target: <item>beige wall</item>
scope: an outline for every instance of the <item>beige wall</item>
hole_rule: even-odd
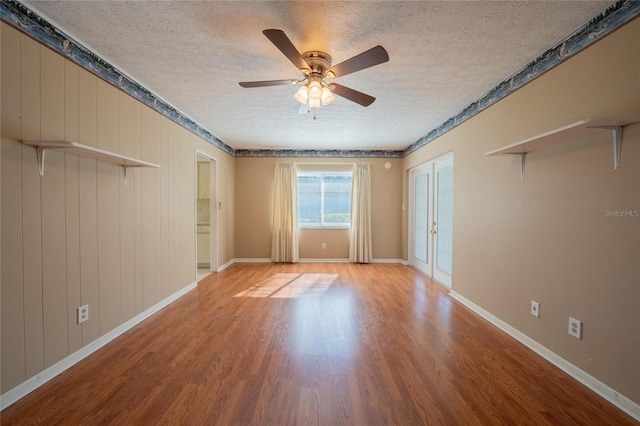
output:
[[[222,208],[220,215],[219,264],[234,258],[234,167],[233,158],[137,101],[2,22],[2,49],[1,242],[2,246],[1,331],[1,393],[9,390],[189,284],[195,280],[195,148],[199,149],[218,159]],[[123,185],[124,173],[117,165],[47,150],[44,178],[39,177],[35,149],[17,142],[23,139],[61,139],[73,141],[159,164],[161,169],[130,170],[127,187]],[[90,319],[81,325],[76,325],[76,307],[89,303]]]
[[[634,401],[640,404],[640,217],[606,217],[605,210],[640,210],[640,124],[624,127],[621,168],[613,170],[611,134],[606,132],[528,154],[525,181],[520,182],[519,157],[484,157],[486,152],[585,118],[601,116],[640,116],[640,19],[628,25],[406,158],[404,183],[406,200],[406,170],[449,151],[454,151],[454,224],[453,289],[457,292]],[[569,315],[583,321],[583,341],[566,334]],[[540,303],[541,318],[530,316],[529,309],[532,298]],[[403,245],[405,256],[407,243],[405,238]]]
[[[389,159],[379,158],[367,159],[249,158],[236,158],[236,239],[235,245],[237,258],[270,258],[273,187],[275,164],[279,161],[293,161],[308,168],[311,163],[325,163],[350,165],[359,161],[371,162],[372,198],[372,242],[374,259],[400,259],[401,253],[402,199],[400,189],[402,180],[401,159]],[[300,258],[308,258],[347,259],[349,254],[348,230],[302,230],[299,241]],[[389,161],[393,166],[388,171],[383,165]],[[327,250],[321,250],[322,242],[327,243]],[[335,166],[326,165],[319,168],[335,168]]]

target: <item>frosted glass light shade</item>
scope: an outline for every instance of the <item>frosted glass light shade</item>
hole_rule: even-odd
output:
[[[319,108],[321,105],[321,103],[320,99],[309,98],[308,104],[309,108]]]
[[[327,87],[323,87],[322,90],[322,95],[321,97],[322,105],[328,105],[334,101],[335,97],[332,93],[330,89]]]
[[[307,101],[309,97],[308,94],[308,89],[306,85],[302,85],[294,95],[294,97],[299,103],[303,104],[307,104]]]
[[[322,95],[322,87],[319,81],[312,81],[308,86],[308,97],[312,99],[320,99]]]

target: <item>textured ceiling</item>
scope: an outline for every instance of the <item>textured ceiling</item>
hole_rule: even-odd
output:
[[[235,149],[367,149],[401,150],[427,134],[605,9],[612,1],[439,1],[385,1],[381,2],[359,1],[196,2],[24,1],[26,6],[188,116]],[[332,105],[318,109],[316,121],[309,115],[297,115],[298,104],[293,98],[297,85],[244,89],[237,84],[242,81],[300,78],[301,74],[261,32],[269,28],[282,29],[300,51],[321,50],[331,54],[334,65],[378,44],[385,47],[390,57],[390,62],[334,80],[341,84],[374,96],[378,99],[367,109],[338,96]]]

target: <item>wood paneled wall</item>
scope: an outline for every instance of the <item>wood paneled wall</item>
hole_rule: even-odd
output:
[[[124,93],[2,22],[2,47],[1,254],[1,314],[2,326],[1,393],[6,392],[184,287],[195,281],[195,148],[200,149],[217,158],[222,183],[231,184],[221,200],[233,197],[233,158]],[[124,187],[124,171],[117,165],[47,150],[44,177],[39,176],[35,148],[20,144],[21,139],[64,139],[160,164],[160,169],[147,168],[129,171],[128,184]],[[76,307],[89,304],[90,320],[80,325],[76,324]],[[226,247],[225,237],[221,242],[219,264],[233,258],[233,246]],[[233,224],[233,203],[227,203],[227,210],[220,218]]]

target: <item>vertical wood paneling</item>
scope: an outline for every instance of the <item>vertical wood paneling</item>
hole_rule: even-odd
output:
[[[1,305],[2,346],[0,391],[4,393],[193,281],[195,277],[195,235],[194,148],[201,139],[71,62],[3,23],[1,40],[2,70],[2,142],[0,159],[2,268]],[[65,139],[161,164],[161,169],[132,169],[125,188],[123,170],[115,165],[48,150],[44,178],[39,178],[35,148],[18,143],[22,139]],[[76,323],[77,307],[89,304],[90,320],[80,325]]]
[[[160,201],[161,213],[160,220],[161,250],[160,256],[161,260],[161,300],[167,297],[172,293],[171,288],[170,267],[171,259],[169,255],[170,251],[169,242],[170,238],[169,233],[169,196],[170,190],[169,173],[171,168],[169,162],[170,155],[169,154],[169,138],[170,128],[169,121],[159,116],[161,134],[159,139],[161,144],[160,148],[161,156],[160,164],[162,169],[156,171],[160,176]]]
[[[79,205],[79,157],[71,154],[65,154],[65,213],[66,247],[66,264],[67,278],[66,285],[68,341],[69,353],[73,353],[82,347],[82,338],[81,327],[77,322],[76,310],[81,304],[80,250]],[[79,74],[78,66],[69,61],[65,61],[65,104],[64,108],[65,140],[78,141],[79,127]]]
[[[65,106],[64,77],[64,58],[44,46],[40,46],[40,58],[41,64],[40,81],[41,93],[40,97],[41,111],[41,135],[42,139],[60,139],[65,137],[64,129],[65,125],[64,118]]]
[[[17,140],[21,139],[20,104],[20,33],[2,22],[1,25],[2,36],[0,38],[2,58],[0,79],[2,89],[0,94],[2,102],[2,113],[0,114],[2,134],[3,137]]]
[[[136,175],[132,169],[129,173],[127,186],[119,185],[120,193],[120,277],[122,321],[126,321],[136,315],[135,272],[135,185]],[[135,135],[134,126],[134,99],[124,93],[119,93],[120,130],[120,153],[124,155],[134,157],[134,139]]]
[[[196,170],[195,147],[197,144],[197,137],[191,133],[187,133],[188,137],[188,141],[187,145],[190,149],[183,151],[184,165],[186,172],[183,184],[185,196],[185,216],[183,220],[185,225],[183,231],[187,237],[188,245],[187,256],[184,260],[186,269],[185,272],[184,282],[193,282],[196,278],[196,230],[194,222],[196,215],[195,209],[196,199]]]
[[[190,196],[189,186],[193,181],[194,168],[189,166],[195,162],[195,154],[192,149],[185,149],[180,151],[179,158],[180,164],[180,174],[179,185],[181,189],[179,199],[180,212],[179,217],[179,233],[185,237],[180,239],[180,251],[179,255],[180,271],[179,281],[183,283],[189,282],[190,272],[196,268],[195,263],[190,263],[190,252],[195,250],[195,242],[191,238],[191,234],[195,234],[195,229],[190,229],[189,224],[193,223],[193,215],[190,219],[191,206],[195,202]],[[191,147],[190,134],[185,130],[181,128],[183,146]]]
[[[144,310],[143,295],[143,266],[142,219],[142,170],[135,168],[134,207],[134,225],[135,229],[134,242],[135,252],[134,256],[135,266],[135,275],[136,313],[140,313]],[[135,158],[141,158],[142,152],[142,104],[138,102],[134,102],[134,150]]]
[[[119,110],[120,98],[118,90],[103,80],[97,78],[96,83],[97,109],[97,114],[96,118],[97,122],[97,147],[110,152],[120,153],[119,126],[119,121],[120,117]]]
[[[1,239],[2,267],[0,279],[2,284],[0,288],[1,292],[1,337],[0,344],[2,349],[0,387],[3,393],[25,380],[25,335],[23,285],[24,279],[23,264],[21,171],[22,148],[20,143],[3,137],[1,144],[1,185],[2,201],[1,224],[2,228]]]
[[[2,350],[0,377],[0,393],[4,393],[25,380],[25,357],[23,281],[22,202],[21,179],[22,145],[16,141],[21,139],[20,106],[20,34],[15,30],[2,23],[1,52],[1,93],[2,123],[1,160],[0,172],[1,176],[1,245],[2,261],[0,295],[1,303],[0,334],[0,343]]]
[[[44,351],[42,273],[41,206],[41,180],[39,176],[35,150],[29,146],[22,146],[22,192],[23,220],[22,227],[23,249],[25,336],[26,376],[31,377],[44,369]],[[36,42],[25,35],[21,35],[21,103],[22,135],[23,139],[40,139],[40,47]]]
[[[170,292],[172,293],[176,291],[175,267],[176,262],[175,257],[175,240],[173,237],[175,234],[175,192],[177,186],[175,182],[175,173],[176,169],[175,164],[176,134],[177,128],[175,123],[171,122],[169,125],[169,143],[168,147],[169,157],[167,167],[169,168],[168,175],[169,186],[168,187],[168,203],[169,207],[168,216],[168,223],[169,243],[167,248],[169,253],[169,264],[168,277],[170,285]]]
[[[154,211],[155,215],[155,243],[154,247],[157,267],[155,271],[155,280],[154,284],[155,294],[155,299],[154,303],[162,299],[162,273],[163,269],[162,260],[162,211],[161,194],[162,172],[160,169],[153,172],[155,198],[154,201],[155,207]],[[156,111],[152,111],[152,120],[154,124],[155,136],[153,140],[154,147],[152,148],[154,153],[156,163],[161,165],[162,157],[162,140],[161,117]]]
[[[178,179],[180,175],[178,159],[175,157],[179,155],[177,148],[181,141],[180,136],[180,128],[176,125],[172,125],[173,133],[172,135],[173,141],[171,148],[171,165],[172,169],[171,184],[171,199],[170,203],[172,214],[172,219],[170,224],[172,235],[176,235],[175,233],[178,225],[179,193],[178,191],[179,183]],[[172,291],[176,291],[178,277],[177,277],[179,269],[178,259],[179,242],[173,238],[171,240],[172,260],[171,271],[172,287]]]
[[[42,181],[42,259],[44,346],[45,368],[50,366],[68,355],[66,278],[65,243],[66,234],[65,225],[65,153],[51,151],[46,153],[46,172]],[[42,46],[40,50],[41,66],[40,80],[41,84],[41,138],[54,140],[64,139],[64,59],[50,50]]]
[[[97,123],[97,114],[96,110],[97,106],[97,78],[82,68],[79,68],[79,73],[78,77],[79,83],[79,90],[78,94],[79,104],[79,127],[78,136],[81,144],[97,147],[97,137],[96,133]]]
[[[98,280],[100,309],[99,314],[100,336],[121,324],[120,252],[120,217],[119,213],[120,191],[122,168],[99,160],[97,166],[98,263]],[[97,147],[110,152],[119,152],[119,96],[117,90],[101,80],[97,80]]]
[[[156,193],[155,182],[156,174],[154,170],[144,169],[142,173],[142,247],[143,269],[142,273],[143,287],[143,310],[151,307],[156,301],[157,272],[156,243],[156,217],[157,213],[156,204]],[[142,110],[141,132],[142,158],[147,161],[156,162],[154,143],[156,139],[156,129],[153,111],[143,105]]]
[[[99,322],[100,314],[98,280],[97,201],[96,168],[96,160],[85,158],[79,158],[79,203],[81,282],[81,304],[89,304],[89,320],[82,324],[82,345],[86,345],[100,336],[100,329]],[[96,146],[96,111],[97,107],[96,92],[96,77],[81,69],[79,73],[79,142],[86,145]]]

